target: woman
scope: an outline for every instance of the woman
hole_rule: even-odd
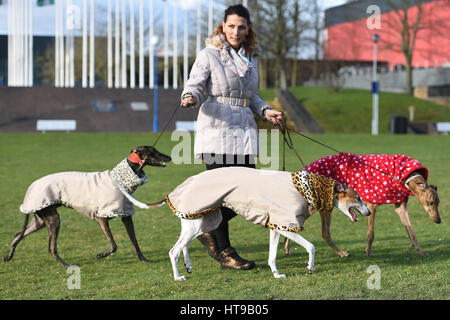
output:
[[[200,51],[193,66],[188,80],[181,96],[181,105],[186,108],[200,106],[198,118],[194,149],[195,156],[201,158],[205,161],[207,170],[228,166],[243,166],[255,168],[254,158],[258,155],[258,131],[254,118],[255,114],[274,123],[278,120],[282,120],[282,113],[273,109],[258,96],[258,81],[256,36],[252,29],[249,12],[245,7],[240,4],[228,7],[225,11],[223,22],[215,29],[213,35],[206,40],[206,48]],[[230,243],[228,231],[228,221],[237,214],[227,208],[221,208],[223,219],[222,223],[215,231],[204,234],[198,238],[205,246],[211,256],[220,262],[222,268],[235,269],[250,269],[254,267],[254,262],[242,259]]]

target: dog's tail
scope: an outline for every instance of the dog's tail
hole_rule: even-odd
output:
[[[165,203],[166,205],[166,200],[164,199],[160,201],[155,203],[149,204],[147,204],[148,209],[156,208],[164,205]]]
[[[29,216],[29,214],[25,214],[24,222],[23,227],[20,233],[19,238],[20,239],[24,238],[23,237],[28,224]]]

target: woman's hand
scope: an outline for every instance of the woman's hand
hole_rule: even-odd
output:
[[[185,93],[181,98],[180,103],[183,108],[187,108],[191,107],[196,104],[196,100],[195,96],[190,93]]]
[[[265,118],[275,124],[277,124],[277,122],[281,122],[283,119],[283,113],[277,110],[271,109],[266,109],[264,114]]]

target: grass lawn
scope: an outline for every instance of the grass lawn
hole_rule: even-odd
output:
[[[311,87],[296,87],[290,89],[296,98],[302,102],[326,133],[371,133],[372,103],[372,95],[369,90],[353,89],[342,89],[340,93],[336,93],[327,88]],[[415,121],[447,122],[450,121],[450,108],[445,106],[428,101],[412,97],[408,95],[395,93],[381,92],[379,98],[379,133],[389,133],[389,123],[391,115],[399,115],[409,117],[409,106],[415,106]],[[274,93],[267,89],[262,95],[269,97]]]
[[[67,282],[70,276],[48,253],[48,236],[45,229],[30,235],[18,245],[14,259],[7,263],[0,262],[0,299],[259,299],[449,299],[449,260],[450,256],[449,235],[450,189],[448,175],[450,140],[449,136],[400,136],[382,135],[375,137],[363,134],[327,134],[314,137],[342,151],[357,153],[403,153],[420,160],[430,171],[430,182],[439,186],[441,225],[434,224],[416,199],[412,198],[409,203],[411,220],[420,244],[430,256],[421,258],[411,246],[407,234],[391,206],[382,206],[377,212],[373,258],[367,258],[364,254],[366,231],[365,217],[361,216],[356,224],[335,209],[331,227],[332,238],[339,247],[350,252],[350,257],[339,258],[321,237],[320,217],[316,212],[306,223],[302,235],[316,246],[316,267],[314,275],[306,275],[307,252],[297,244],[291,247],[292,255],[285,258],[280,245],[278,259],[278,270],[287,275],[287,279],[274,279],[267,264],[269,239],[268,230],[237,217],[229,222],[231,242],[241,256],[256,261],[257,267],[248,271],[220,270],[218,263],[209,257],[198,240],[191,242],[190,253],[194,270],[186,282],[173,281],[168,252],[177,239],[180,229],[179,221],[166,206],[148,212],[137,208],[134,218],[137,237],[144,255],[151,260],[150,264],[140,263],[135,256],[124,227],[119,219],[112,220],[110,225],[119,249],[114,255],[101,260],[96,259],[96,254],[108,248],[108,243],[97,223],[86,218],[71,209],[60,208],[61,224],[58,245],[60,256],[67,262],[78,265],[80,269],[81,289],[68,289]],[[24,216],[18,209],[29,183],[44,175],[61,171],[101,171],[110,169],[123,159],[134,146],[153,143],[155,135],[150,133],[134,134],[0,134],[0,203],[2,219],[0,226],[0,249],[2,256],[7,254],[13,235],[21,229]],[[188,177],[205,169],[201,164],[170,164],[165,168],[145,168],[150,182],[137,190],[134,197],[143,202],[156,202]],[[310,162],[331,152],[296,135],[293,141],[305,162]],[[381,288],[377,290],[367,288],[368,267],[373,265],[380,267]],[[179,141],[171,141],[169,132],[163,136],[158,145],[159,151],[170,154]],[[288,151],[287,170],[292,171],[302,168],[294,154]],[[180,272],[184,273],[180,262]]]

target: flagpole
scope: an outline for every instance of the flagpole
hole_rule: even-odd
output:
[[[187,81],[188,77],[188,10],[189,9],[185,8],[184,13],[184,38],[183,59],[183,85],[185,85]]]
[[[122,83],[121,87],[126,89],[127,85],[127,60],[126,43],[127,39],[126,32],[126,7],[125,0],[122,0],[122,36],[122,62],[121,67],[122,65],[122,73],[121,77]]]
[[[173,89],[177,89],[178,87],[178,48],[177,44],[178,40],[178,35],[177,10],[176,1],[174,4],[173,13],[173,26],[174,24],[173,33]]]
[[[168,66],[168,53],[169,49],[168,44],[169,31],[168,20],[168,1],[165,1],[164,6],[164,89],[168,89],[169,85]]]
[[[107,73],[108,77],[107,84],[108,88],[112,88],[113,86],[113,67],[112,46],[112,23],[111,0],[108,0],[107,7],[107,70],[108,68]]]
[[[130,61],[130,87],[134,89],[135,87],[135,74],[136,76],[135,69],[135,23],[134,0],[129,0],[130,8]]]
[[[90,88],[94,88],[95,84],[95,30],[94,17],[95,19],[94,12],[94,0],[91,0],[90,3],[90,44],[89,49],[90,53],[89,66],[90,70],[89,83]]]
[[[120,86],[120,13],[119,0],[115,0],[115,88],[119,88]]]
[[[149,50],[149,88],[152,89],[154,88],[154,70],[155,66],[154,59],[155,61],[154,53],[155,55],[154,45],[152,41],[152,40],[154,36],[154,23],[153,21],[154,17],[154,13],[153,0],[150,0],[149,11],[149,22],[150,26],[149,27],[150,31],[149,42],[150,43]]]
[[[143,0],[140,0],[139,5],[139,88],[143,89],[144,87],[144,5]]]

